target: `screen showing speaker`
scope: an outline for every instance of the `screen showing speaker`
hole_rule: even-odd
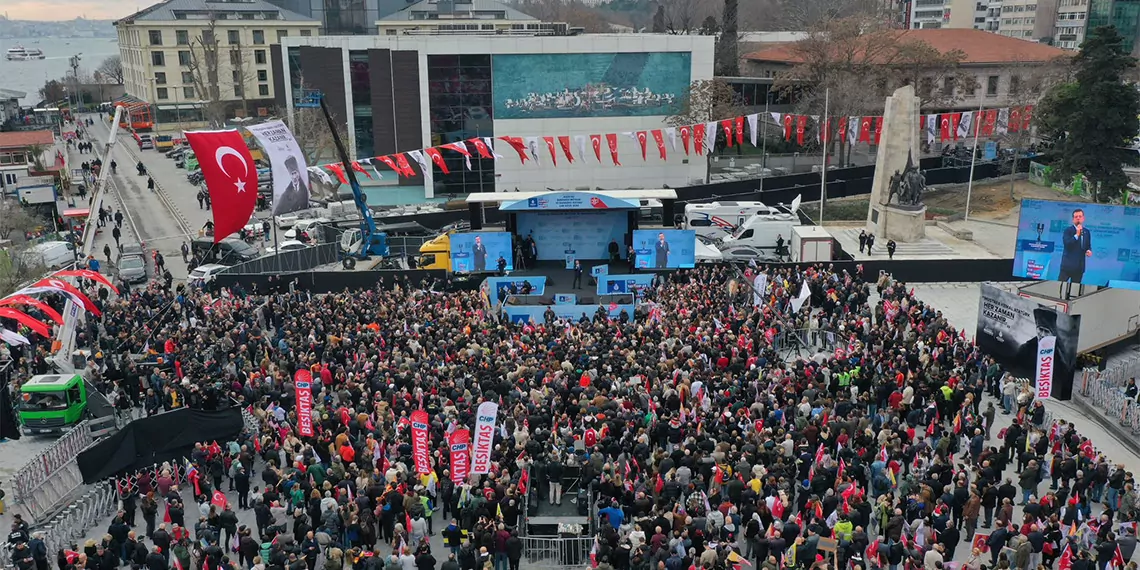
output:
[[[636,267],[640,269],[660,269],[693,268],[695,264],[695,230],[635,230],[633,234]]]
[[[480,232],[476,233],[457,233],[450,236],[450,252],[452,271],[458,273],[471,273],[494,272],[498,270],[498,263],[500,258],[504,259],[506,264],[505,270],[513,270],[512,235],[505,232]]]
[[[517,234],[523,238],[532,234],[537,245],[538,260],[565,260],[568,256],[580,260],[608,259],[610,241],[618,243],[619,256],[625,256],[624,237],[628,230],[628,215],[626,211],[584,211],[580,212],[544,212],[520,213],[517,218]]]

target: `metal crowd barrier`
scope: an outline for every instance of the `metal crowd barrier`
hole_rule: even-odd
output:
[[[527,536],[521,538],[523,545],[523,567],[555,570],[568,569],[579,569],[587,567],[590,563],[590,552],[595,542],[595,537],[541,537]]]
[[[13,503],[21,506],[31,522],[38,522],[52,511],[60,502],[64,501],[82,485],[82,477],[76,464],[79,453],[94,443],[89,420],[85,420],[65,434],[16,472],[12,479]]]
[[[1087,368],[1077,374],[1081,377],[1081,387],[1075,394],[1090,405],[1136,435],[1140,435],[1140,404],[1134,399],[1124,397],[1124,387],[1127,380],[1135,375],[1134,367],[1140,366],[1140,360],[1130,358],[1125,362],[1100,372],[1094,368]]]
[[[32,537],[42,534],[50,560],[59,549],[69,548],[73,545],[81,545],[90,529],[103,524],[107,518],[117,511],[119,503],[111,482],[100,482],[45,523],[32,526]],[[5,542],[0,548],[0,567],[7,568],[13,567],[11,556],[11,546]]]

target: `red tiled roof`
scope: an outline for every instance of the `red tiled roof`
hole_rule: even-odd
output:
[[[43,130],[41,131],[26,131],[0,132],[0,148],[24,148],[33,145],[49,145],[53,143],[54,138],[51,130]]]
[[[1042,63],[1073,53],[1068,51],[1041,43],[1004,36],[990,32],[971,29],[921,29],[888,31],[866,36],[869,42],[881,35],[886,41],[923,42],[942,53],[958,50],[966,54],[961,64],[1030,63]],[[745,60],[761,62],[774,62],[791,64],[802,63],[802,59],[796,51],[793,43],[781,43],[744,55]]]

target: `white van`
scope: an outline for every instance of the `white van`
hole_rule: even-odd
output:
[[[766,205],[761,202],[724,201],[698,204],[687,204],[684,211],[683,228],[696,231],[696,235],[713,238],[723,238],[732,234],[750,218],[755,215],[767,215],[778,219],[789,215],[789,211]]]
[[[28,248],[22,252],[21,257],[29,264],[42,264],[49,269],[56,269],[76,262],[74,245],[69,242],[61,241],[53,241],[37,244]]]

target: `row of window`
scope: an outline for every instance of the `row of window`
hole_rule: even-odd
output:
[[[182,97],[184,101],[192,101],[196,100],[196,91],[194,86],[184,86],[182,89]],[[156,96],[158,100],[169,100],[170,90],[176,88],[158,87],[156,90]],[[258,84],[258,95],[262,97],[268,97],[270,94],[268,84]],[[241,85],[234,85],[233,88],[234,95],[239,97],[243,95],[244,90]]]
[[[178,53],[178,65],[183,66],[190,66],[193,60],[193,56],[190,50],[180,50]],[[159,51],[151,52],[151,66],[165,66],[165,52]],[[267,54],[265,49],[258,49],[254,51],[254,64],[259,65],[267,65]],[[230,50],[230,60],[232,64],[239,64],[242,58],[240,50]]]
[[[1086,13],[1082,12],[1070,12],[1068,13],[1060,13],[1056,16],[1058,21],[1071,20],[1086,20]]]
[[[1002,21],[1002,25],[1034,25],[1035,21],[1035,18],[1003,18]]]
[[[1084,6],[1088,4],[1088,0],[1059,0],[1059,6]]]
[[[28,162],[26,153],[23,151],[7,151],[3,152],[0,152],[0,165],[6,166],[27,164]]]
[[[166,72],[155,72],[154,78],[156,85],[167,85],[167,76]],[[268,82],[268,74],[267,70],[256,70],[256,80],[259,82]],[[193,83],[193,74],[187,70],[181,73],[182,83]],[[234,82],[240,82],[240,74],[238,70],[233,70]]]
[[[148,30],[149,46],[164,46],[163,30]],[[175,45],[190,45],[191,41],[189,30],[175,30]],[[227,30],[227,44],[232,45],[241,45],[241,30]],[[256,30],[252,31],[252,43],[257,46],[266,44],[265,30]],[[213,43],[212,30],[203,30],[202,35],[202,42]],[[276,33],[277,43],[281,42],[288,34],[288,30],[278,29]],[[311,30],[300,30],[300,35],[304,37],[311,36]]]
[[[1030,4],[1032,5],[1002,6],[1002,13],[1013,12],[1023,12],[1027,11],[1032,12],[1036,12],[1037,8],[1037,4]]]

